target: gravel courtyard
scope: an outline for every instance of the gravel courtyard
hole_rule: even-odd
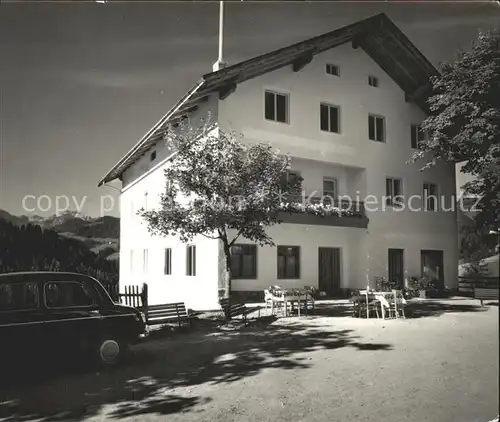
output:
[[[476,301],[458,299],[434,301],[406,320],[356,319],[319,309],[317,316],[276,318],[266,317],[248,327],[225,331],[215,330],[204,320],[197,322],[192,330],[150,340],[134,348],[130,361],[115,370],[99,373],[94,371],[66,372],[41,381],[28,381],[0,389],[0,421],[55,420],[73,421],[78,420],[95,421],[120,420],[189,422],[194,421],[341,421],[488,422],[498,415],[498,375],[499,369],[498,304],[481,309]]]

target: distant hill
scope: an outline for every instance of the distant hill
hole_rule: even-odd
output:
[[[64,237],[83,242],[87,248],[102,257],[111,260],[118,260],[119,238],[120,220],[115,217],[107,216],[95,218],[79,216],[76,212],[67,212],[60,215],[54,215],[50,217],[30,216],[16,216],[0,209],[0,218],[16,226],[23,226],[29,224],[37,225],[44,229],[52,230]]]
[[[91,275],[103,282],[112,284],[118,282],[118,266],[117,261],[110,261],[90,250],[84,242],[63,236],[52,230],[43,228],[39,225],[31,224],[16,224],[1,218],[0,223],[0,272],[32,271],[37,270],[62,271],[73,271]]]
[[[30,220],[27,216],[20,216],[22,217],[15,216],[11,214],[6,211],[0,209],[0,219],[2,219],[13,224],[18,225],[27,224],[31,221]]]

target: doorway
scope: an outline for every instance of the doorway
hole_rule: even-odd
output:
[[[398,289],[404,289],[404,249],[388,249],[388,278],[389,282],[396,282]]]
[[[318,290],[326,292],[327,296],[336,296],[340,294],[341,278],[341,248],[319,247],[318,252],[318,272],[319,276],[318,283]]]
[[[421,250],[421,272],[422,276],[427,276],[434,281],[436,289],[441,291],[444,290],[444,265],[443,250]]]

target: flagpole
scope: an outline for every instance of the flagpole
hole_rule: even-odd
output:
[[[220,0],[219,17],[219,37],[218,56],[218,60],[219,62],[223,62],[223,38],[224,16],[224,1]]]

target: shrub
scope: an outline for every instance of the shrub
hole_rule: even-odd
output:
[[[383,291],[387,292],[388,291],[392,291],[393,289],[397,289],[398,287],[397,283],[392,281],[387,280],[385,277],[375,277],[375,285],[376,285],[375,289],[378,291]]]
[[[418,277],[412,276],[414,277],[410,277],[408,285],[409,290],[417,291],[434,289],[433,288],[435,287],[433,282],[430,278],[426,276]]]

